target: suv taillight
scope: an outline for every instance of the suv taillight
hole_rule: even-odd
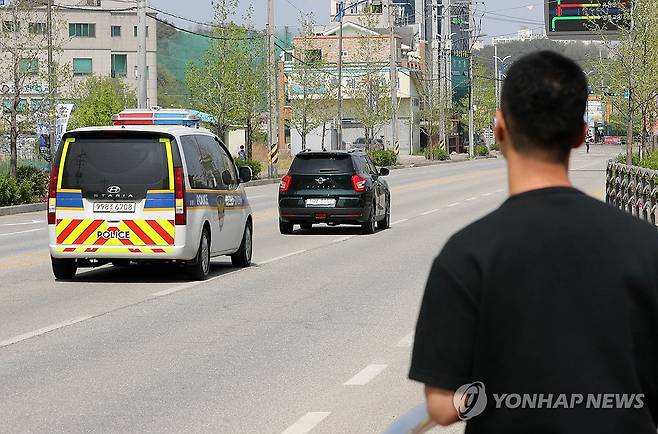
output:
[[[59,166],[54,165],[51,170],[50,181],[48,193],[48,224],[56,224],[56,202],[57,190],[59,171]]]
[[[279,191],[281,192],[285,192],[289,190],[291,184],[292,178],[290,175],[286,175],[281,179],[279,187]]]
[[[185,192],[185,183],[183,171],[183,167],[174,167],[174,180],[175,202],[175,225],[186,225],[186,215]]]
[[[353,189],[357,192],[362,192],[365,190],[366,184],[366,180],[358,175],[352,175],[351,181],[352,180]]]

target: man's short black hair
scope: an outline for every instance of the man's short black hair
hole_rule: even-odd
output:
[[[502,88],[501,107],[514,147],[518,152],[529,155],[534,155],[558,162],[567,161],[571,150],[578,140],[583,131],[584,116],[586,108],[588,95],[587,79],[581,68],[573,61],[555,52],[549,51],[539,51],[527,55],[512,64],[508,71]]]

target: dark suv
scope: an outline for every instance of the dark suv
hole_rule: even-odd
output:
[[[374,233],[376,228],[385,229],[390,226],[390,191],[387,183],[382,177],[388,175],[389,170],[385,168],[377,169],[367,154],[357,150],[351,151],[304,151],[296,155],[287,175],[282,178],[279,190],[279,227],[282,234],[291,234],[295,224],[301,225],[302,229],[310,229],[315,223],[338,224],[360,224],[364,233]]]

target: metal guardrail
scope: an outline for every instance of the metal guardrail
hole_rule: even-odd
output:
[[[389,426],[383,434],[420,434],[428,432],[437,425],[433,422],[432,422],[427,412],[427,405],[424,403],[413,408],[403,415],[398,418],[393,424]]]
[[[658,171],[609,161],[607,166],[606,175],[606,202],[615,206],[655,225],[656,225],[656,214],[658,210]]]

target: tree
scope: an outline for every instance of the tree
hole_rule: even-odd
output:
[[[370,144],[374,142],[376,133],[380,131],[382,127],[390,122],[392,115],[390,79],[387,62],[375,57],[376,53],[380,52],[383,46],[388,47],[388,38],[382,35],[368,34],[358,35],[358,44],[357,55],[359,60],[358,73],[349,78],[349,83],[347,92],[353,101],[352,110],[355,118],[363,125],[366,142]],[[375,28],[377,17],[372,13],[366,13],[362,18],[362,25],[367,28]]]
[[[495,77],[488,72],[484,63],[478,60],[474,60],[474,75],[473,79],[474,93],[474,104],[475,108],[474,115],[474,125],[476,133],[481,133],[485,130],[489,129],[493,129],[495,116],[496,112]]]
[[[111,119],[113,115],[129,107],[135,107],[137,102],[136,92],[119,79],[107,77],[94,76],[90,76],[75,87],[75,94],[80,96],[72,113],[69,125],[71,129],[90,126],[95,126],[112,125]]]
[[[658,97],[658,0],[636,0],[631,3],[631,8],[624,11],[624,21],[630,25],[620,27],[618,40],[612,40],[603,34],[604,43],[610,52],[610,57],[600,59],[598,69],[602,75],[601,79],[606,85],[607,101],[625,117],[627,139],[626,160],[629,166],[632,162],[632,149],[635,127],[639,113],[642,125],[641,144],[641,152],[645,150],[645,140],[649,123],[656,118],[655,108]]]
[[[37,116],[45,123],[50,124],[55,115],[54,104],[43,104],[52,101],[56,88],[63,84],[62,78],[69,76],[65,67],[61,67],[54,57],[53,74],[49,77],[47,59],[47,36],[45,8],[36,6],[33,0],[13,0],[0,9],[1,32],[0,37],[0,50],[3,66],[0,70],[0,83],[4,83],[1,90],[3,99],[2,120],[9,133],[10,153],[10,176],[15,177],[17,169],[17,145],[19,134],[23,131],[34,132]],[[60,35],[62,22],[58,18],[58,14],[53,14],[53,34]],[[53,52],[57,58],[61,52],[61,40],[56,36],[53,39]],[[40,95],[28,102],[27,95]]]
[[[295,48],[296,57],[293,61],[293,71],[289,74],[288,83],[288,93],[292,110],[290,125],[301,136],[302,144],[302,150],[306,149],[307,137],[310,132],[323,125],[332,117],[331,109],[335,100],[333,89],[326,71],[326,63],[325,59],[317,55],[314,49],[312,21],[310,17],[302,22],[302,34],[296,39]]]
[[[218,0],[213,4],[215,27],[210,35],[214,40],[198,61],[189,63],[186,72],[186,79],[192,106],[213,116],[216,121],[216,134],[223,138],[231,126],[240,125],[251,121],[255,116],[255,110],[262,106],[261,101],[267,94],[262,82],[265,76],[264,62],[266,51],[261,49],[263,36],[243,25],[239,25],[230,20],[231,15],[238,7],[238,0]],[[242,19],[250,22],[251,8]]]

